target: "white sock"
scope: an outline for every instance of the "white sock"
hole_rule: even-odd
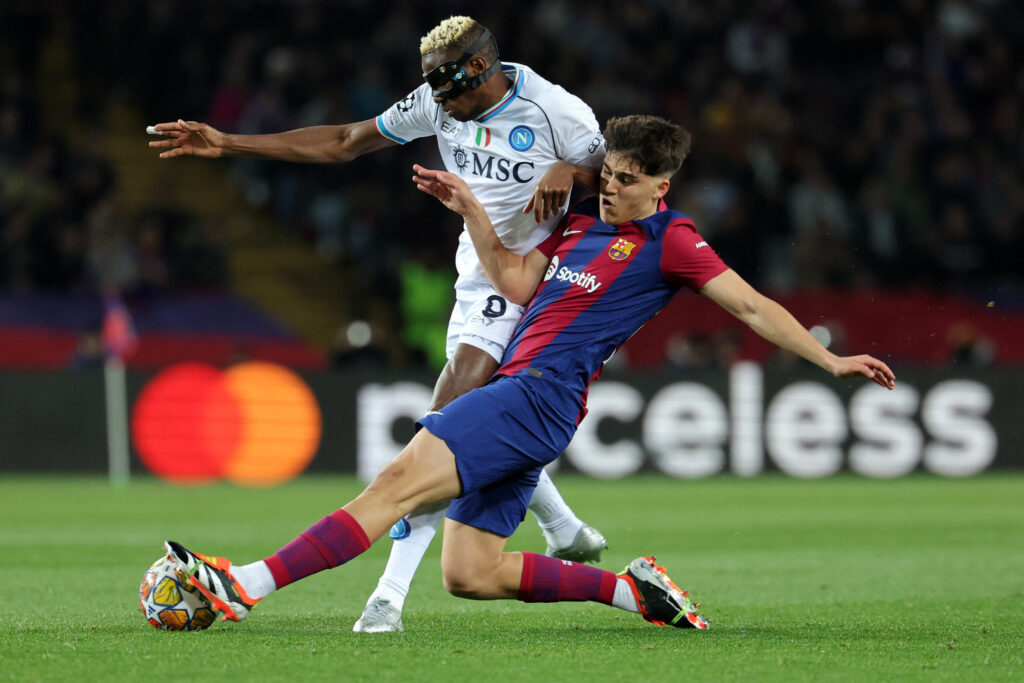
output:
[[[557,550],[571,545],[583,523],[565,502],[546,471],[542,469],[538,482],[528,507],[536,515],[538,522],[549,545]]]
[[[244,591],[252,598],[257,599],[265,597],[277,589],[272,573],[266,563],[262,560],[242,566],[233,565],[230,569],[230,573],[241,585]]]
[[[617,581],[613,598],[612,606],[630,612],[639,613],[639,609],[631,587],[628,581],[620,577]]]
[[[426,551],[436,534],[437,529],[447,510],[446,504],[438,508],[430,508],[428,512],[414,513],[405,518],[411,528],[409,534],[406,538],[394,540],[388,562],[384,572],[379,580],[377,587],[371,595],[367,603],[378,597],[389,600],[394,607],[401,611],[410,588],[411,582]]]

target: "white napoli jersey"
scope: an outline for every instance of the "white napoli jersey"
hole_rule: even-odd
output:
[[[500,101],[472,121],[460,122],[446,115],[441,105],[434,102],[431,87],[425,83],[376,118],[376,126],[382,135],[401,144],[431,135],[436,137],[440,153],[447,170],[462,177],[485,208],[498,236],[506,247],[520,255],[526,255],[550,234],[561,218],[566,206],[557,215],[538,225],[531,214],[522,213],[537,182],[556,161],[599,167],[605,154],[604,140],[592,110],[582,100],[522,65],[504,62],[501,68],[513,85]],[[456,265],[459,274],[455,289],[464,292],[490,286],[465,228],[460,236]]]

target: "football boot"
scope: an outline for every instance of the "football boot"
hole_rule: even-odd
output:
[[[595,527],[585,523],[579,530],[570,544],[564,548],[555,549],[549,544],[545,554],[555,558],[583,563],[588,562],[600,562],[602,551],[608,547],[605,537]]]
[[[178,543],[166,540],[165,546],[169,554],[175,561],[179,570],[189,577],[190,582],[205,596],[209,599],[213,607],[223,612],[222,620],[241,621],[247,618],[250,610],[261,598],[254,599],[249,597],[230,571],[231,562],[225,558],[214,557],[191,552]]]
[[[365,607],[360,617],[353,626],[353,632],[373,633],[392,632],[403,632],[404,628],[401,618],[401,611],[392,604],[389,599],[374,596]]]
[[[686,591],[681,590],[668,576],[663,567],[659,567],[654,564],[656,557],[639,557],[632,561],[618,576],[625,579],[630,585],[641,615],[645,620],[659,626],[670,625],[680,628],[708,629],[708,622],[696,612],[699,604],[691,602]]]

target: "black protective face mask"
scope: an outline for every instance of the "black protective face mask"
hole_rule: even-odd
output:
[[[497,56],[497,45],[489,31],[484,29],[483,33],[474,41],[458,59],[443,63],[428,73],[424,74],[425,81],[431,86],[434,98],[451,99],[476,88],[483,84],[501,68],[500,60]],[[463,65],[489,41],[493,44],[496,57],[494,63],[483,72],[471,78],[467,77]]]

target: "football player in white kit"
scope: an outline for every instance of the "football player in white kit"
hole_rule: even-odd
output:
[[[496,42],[487,29],[469,17],[459,16],[444,20],[421,39],[420,52],[425,82],[373,120],[334,126],[319,126],[268,135],[227,135],[203,123],[179,121],[151,127],[163,139],[149,143],[165,158],[187,155],[208,157],[241,156],[301,162],[346,162],[368,152],[434,135],[447,170],[460,175],[485,207],[502,242],[515,253],[527,254],[550,234],[565,211],[574,179],[594,187],[605,150],[597,119],[585,102],[520,64],[500,62]],[[447,363],[437,382],[429,410],[434,412],[466,392],[489,381],[524,310],[496,293],[481,267],[467,231],[462,231],[456,256],[456,301],[447,330]],[[448,507],[414,513],[396,524],[391,533],[394,543],[387,567],[353,630],[359,632],[403,631],[401,613],[414,574]],[[537,517],[547,541],[549,555],[573,561],[598,561],[607,542],[599,531],[579,520],[560,496],[547,474],[543,473],[528,507]]]

